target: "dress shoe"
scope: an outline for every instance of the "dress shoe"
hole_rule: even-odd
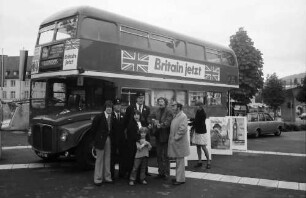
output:
[[[113,184],[115,182],[112,180],[105,180],[104,183],[109,184]]]
[[[102,184],[102,182],[98,183],[94,182],[94,185],[97,186],[101,186]]]
[[[172,183],[174,184],[172,185],[178,185],[185,184],[185,182],[180,182],[176,181]]]

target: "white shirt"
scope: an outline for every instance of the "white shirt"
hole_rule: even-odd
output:
[[[137,102],[136,105],[137,110],[139,110],[139,106],[140,106]],[[144,105],[142,103],[140,111],[141,113]]]

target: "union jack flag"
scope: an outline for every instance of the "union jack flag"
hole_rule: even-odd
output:
[[[204,79],[209,80],[216,81],[220,81],[220,67],[214,66],[209,66],[205,65],[205,72]]]
[[[149,55],[143,53],[132,51],[122,50],[121,53],[121,70],[130,71],[134,71],[139,72],[148,73],[149,57]]]

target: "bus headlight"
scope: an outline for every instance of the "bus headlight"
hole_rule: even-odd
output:
[[[63,142],[67,141],[67,140],[69,133],[66,131],[62,131],[62,133],[60,137],[60,140]]]

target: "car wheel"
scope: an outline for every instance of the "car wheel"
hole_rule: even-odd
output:
[[[85,136],[77,148],[76,152],[76,156],[78,164],[79,167],[84,170],[90,169],[94,168],[96,156],[96,154],[94,146],[94,139],[92,136],[88,135],[89,136]]]
[[[276,136],[280,136],[282,131],[282,128],[280,126],[274,134]]]
[[[257,129],[255,132],[254,137],[257,138],[261,135],[260,129]]]

